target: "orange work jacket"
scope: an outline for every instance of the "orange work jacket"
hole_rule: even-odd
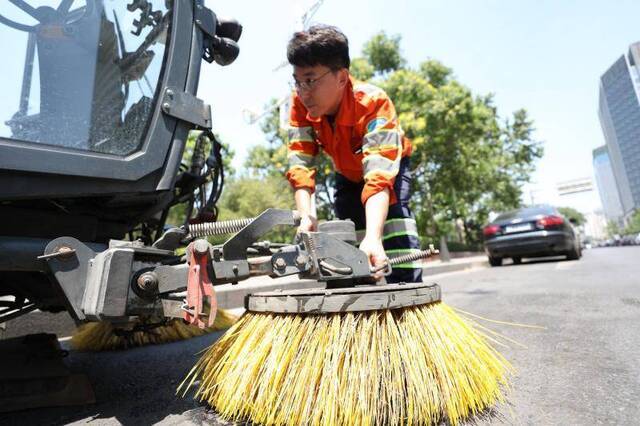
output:
[[[398,173],[401,158],[410,155],[412,150],[411,142],[404,135],[399,123],[393,103],[383,90],[371,84],[358,81],[350,77],[337,113],[334,119],[335,129],[325,116],[319,117],[311,117],[296,93],[293,94],[289,127],[288,153],[289,167],[286,176],[294,189],[305,188],[315,192],[315,178],[316,174],[315,159],[321,150],[331,157],[335,170],[353,182],[365,182],[361,197],[363,206],[371,196],[388,188],[390,192],[390,204],[394,204],[397,200],[393,187],[395,178]]]

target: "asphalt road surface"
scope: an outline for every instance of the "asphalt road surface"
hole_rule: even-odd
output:
[[[556,425],[640,424],[640,247],[619,247],[588,250],[580,261],[550,259],[526,261],[521,265],[508,265],[440,276],[430,280],[438,282],[443,287],[443,300],[452,306],[489,318],[505,321],[543,326],[545,330],[490,324],[491,328],[523,344],[526,348],[515,345],[500,350],[517,370],[509,396],[511,404],[498,407],[499,414],[480,419],[477,424]],[[89,354],[72,352],[65,361],[73,372],[87,374],[93,384],[98,403],[83,407],[38,409],[0,415],[0,424],[61,424],[130,425],[219,424],[214,415],[191,399],[175,397],[175,389],[196,359],[195,353],[214,342],[216,334],[188,341],[120,352]],[[9,323],[7,334],[42,331],[57,331],[61,336],[69,333],[71,323],[62,316],[33,313],[21,324]]]

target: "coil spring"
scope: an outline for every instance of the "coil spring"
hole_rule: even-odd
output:
[[[432,246],[429,249],[418,252],[405,255],[393,258],[388,261],[392,266],[404,263],[408,263],[417,260],[426,258],[438,253]]]
[[[196,224],[191,224],[188,226],[189,236],[195,238],[199,238],[207,236],[225,235],[239,232],[242,229],[254,220],[254,218],[250,218],[246,219],[239,219],[216,222],[208,222]]]

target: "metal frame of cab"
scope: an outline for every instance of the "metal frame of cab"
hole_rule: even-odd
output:
[[[89,152],[0,138],[0,200],[38,198],[62,196],[67,197],[108,194],[164,191],[172,188],[189,130],[193,128],[193,124],[166,113],[162,110],[163,95],[168,88],[177,89],[195,97],[198,83],[203,52],[203,31],[195,22],[195,8],[204,9],[203,0],[179,0],[173,2],[172,19],[169,29],[169,41],[163,69],[154,98],[153,112],[141,145],[138,150],[126,156]],[[175,31],[174,28],[190,27],[192,31]]]

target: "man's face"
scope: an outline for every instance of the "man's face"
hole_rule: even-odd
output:
[[[303,104],[308,111],[311,117],[319,117],[323,115],[334,115],[338,109],[348,77],[348,73],[346,70],[332,71],[328,67],[321,65],[310,67],[302,67],[294,66],[294,70],[293,77],[296,83],[296,90]]]

